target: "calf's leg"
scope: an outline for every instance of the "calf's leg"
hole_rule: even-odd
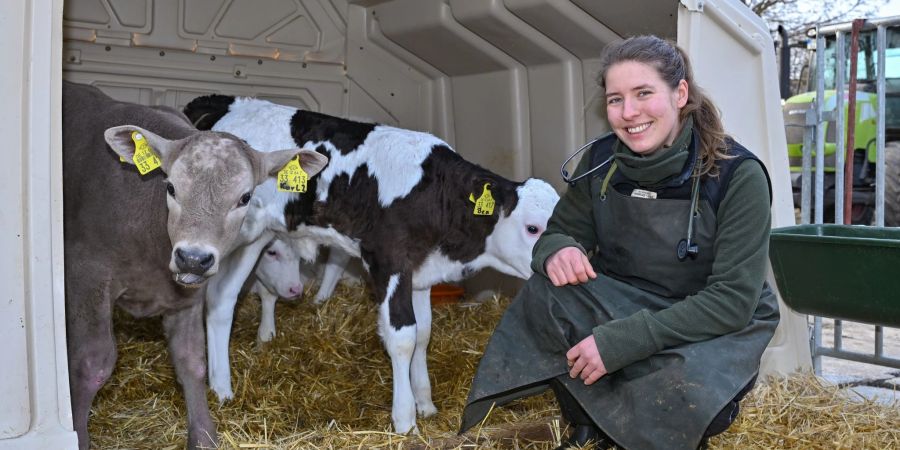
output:
[[[70,389],[73,423],[78,436],[80,450],[89,449],[88,421],[91,405],[98,391],[109,379],[117,358],[116,345],[113,333],[112,312],[112,302],[108,295],[108,287],[103,287],[101,293],[68,292],[66,300],[67,339]]]
[[[396,273],[386,277],[376,275],[373,270],[373,278],[376,293],[383,293],[383,299],[379,308],[378,328],[386,349],[391,359],[393,376],[393,394],[392,417],[395,432],[404,434],[410,432],[419,433],[415,422],[416,416],[416,406],[410,382],[410,366],[416,342],[415,316],[412,307],[412,295],[411,273]]]
[[[274,338],[276,331],[274,317],[274,312],[275,306],[278,296],[273,294],[258,281],[254,285],[253,291],[259,296],[261,303],[261,311],[260,324],[258,330],[258,342],[269,342]]]
[[[221,404],[234,397],[231,385],[229,351],[230,335],[235,308],[241,288],[253,269],[262,250],[273,237],[273,233],[267,232],[260,236],[257,240],[235,250],[231,255],[220,262],[219,272],[207,282],[206,302],[207,306],[206,318],[207,350],[210,388],[215,392]]]
[[[203,325],[203,303],[202,298],[192,307],[167,314],[163,318],[163,324],[168,343],[169,352],[177,378],[182,387],[188,418],[188,448],[215,448],[217,441],[216,429],[210,414],[206,396],[206,379],[204,330]]]
[[[415,399],[417,412],[423,417],[428,417],[433,415],[438,411],[432,401],[431,388],[427,365],[427,348],[430,341],[432,314],[430,300],[430,288],[422,290],[414,290],[412,294],[413,307],[415,315],[416,333],[415,349],[412,356],[410,371],[412,391]]]
[[[328,257],[320,285],[314,300],[314,304],[322,304],[333,295],[335,288],[351,258],[349,254],[335,247],[330,247]]]

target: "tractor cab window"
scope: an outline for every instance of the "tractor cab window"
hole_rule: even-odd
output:
[[[886,29],[885,70],[886,96],[886,128],[891,129],[900,128],[900,27]],[[860,33],[857,67],[857,88],[859,93],[875,93],[878,73],[877,36],[875,29]],[[835,35],[826,37],[824,85],[826,90],[835,90],[836,76],[836,42]],[[850,80],[850,44],[849,33],[845,33],[844,46],[844,77],[845,89]],[[815,91],[816,87],[815,82],[814,60],[812,60],[813,68],[810,72],[808,91]]]
[[[857,79],[860,84],[859,88],[864,91],[874,92],[878,66],[876,32],[872,30],[860,34],[857,68]],[[885,67],[885,77],[888,82],[893,79],[900,82],[900,30],[888,29],[886,35],[886,43],[885,58],[887,63]],[[825,89],[834,89],[836,80],[836,48],[835,39],[833,35],[826,38],[825,64]],[[844,45],[844,53],[845,57],[844,66],[844,80],[847,84],[850,79],[850,38],[845,34]],[[815,72],[813,71],[810,78],[809,90],[815,90]]]

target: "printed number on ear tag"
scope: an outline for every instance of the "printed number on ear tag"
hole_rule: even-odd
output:
[[[159,159],[141,133],[135,131],[130,134],[135,145],[135,151],[133,157],[133,162],[142,176],[160,167],[161,163]]]
[[[278,173],[278,179],[277,183],[279,191],[287,192],[302,193],[307,192],[308,174],[302,168],[299,162],[299,156],[294,156]]]
[[[485,183],[483,187],[483,191],[479,198],[476,201],[473,194],[470,194],[469,200],[475,204],[473,215],[482,215],[489,216],[493,214],[495,203],[490,190],[490,183]]]

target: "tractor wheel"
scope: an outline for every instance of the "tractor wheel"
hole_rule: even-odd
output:
[[[885,163],[884,216],[885,226],[892,227],[896,227],[900,226],[900,141],[894,141],[885,143]]]
[[[874,207],[860,204],[854,204],[851,211],[851,224],[856,225],[872,225],[874,218]],[[835,206],[828,206],[824,211],[823,223],[829,224],[834,222],[835,210]]]

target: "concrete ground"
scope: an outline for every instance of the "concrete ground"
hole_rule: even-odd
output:
[[[900,407],[900,369],[827,357],[822,357],[822,376],[833,383],[842,385],[859,395],[859,399],[868,399]],[[870,354],[874,354],[875,342],[875,327],[872,325],[843,321],[842,346],[844,350]],[[900,329],[884,327],[884,356],[900,360]],[[829,347],[833,346],[834,330],[834,321],[830,319],[823,319],[823,342],[819,345]]]

